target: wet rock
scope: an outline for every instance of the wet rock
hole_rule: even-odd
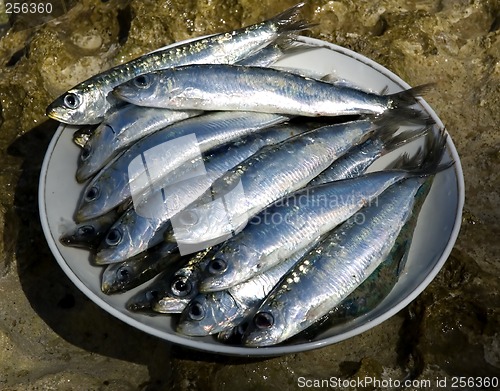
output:
[[[500,296],[498,292],[488,289],[496,278],[490,274],[481,270],[473,259],[455,249],[443,270],[429,287],[410,307],[414,320],[406,325],[405,333],[415,335],[408,341],[413,347],[412,355],[419,357],[425,366],[438,366],[451,376],[498,376],[500,372],[498,361],[498,355],[494,353],[498,345],[500,318]]]

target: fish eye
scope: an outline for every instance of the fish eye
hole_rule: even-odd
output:
[[[195,225],[199,220],[199,218],[198,214],[194,211],[189,210],[185,210],[180,213],[179,218],[180,223],[184,225],[191,226]]]
[[[222,259],[216,258],[209,262],[208,267],[207,269],[210,274],[221,274],[225,271],[226,271],[228,266],[226,261]]]
[[[190,281],[188,280],[182,279],[178,279],[173,282],[171,286],[171,290],[173,294],[179,297],[183,297],[188,295],[191,291],[192,289],[192,285]]]
[[[99,188],[96,186],[94,186],[90,188],[85,195],[85,201],[90,202],[95,200],[99,197],[100,191],[99,193]]]
[[[148,290],[145,295],[147,300],[151,302],[152,301],[157,299],[159,294],[160,293],[156,290]]]
[[[272,327],[274,323],[274,320],[273,315],[267,312],[258,312],[254,317],[253,321],[254,321],[255,326],[259,329],[268,329]]]
[[[68,93],[64,96],[63,101],[65,106],[70,109],[75,109],[79,107],[81,103],[79,98],[76,94],[72,93]]]
[[[196,321],[202,320],[205,316],[205,312],[202,304],[196,301],[191,303],[189,307],[188,314],[189,318]]]
[[[95,234],[95,227],[94,227],[91,225],[86,225],[79,227],[77,230],[77,234],[80,236],[90,236]]]
[[[145,75],[140,75],[135,78],[133,82],[136,87],[144,89],[149,87],[152,83],[152,79],[150,75],[144,74]]]
[[[90,157],[92,150],[92,149],[89,144],[88,146],[87,143],[83,148],[80,155],[80,159],[81,161],[85,161]]]
[[[128,281],[131,277],[131,271],[130,267],[126,266],[122,266],[116,271],[117,278],[120,282],[124,282]]]
[[[107,233],[105,241],[110,246],[114,246],[118,245],[121,241],[122,237],[122,233],[119,229],[113,228],[115,229],[112,229]]]

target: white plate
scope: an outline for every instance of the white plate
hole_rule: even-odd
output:
[[[457,152],[449,136],[447,144],[447,160],[455,159],[454,167],[438,174],[420,215],[405,271],[388,297],[374,310],[344,325],[334,327],[319,335],[313,340],[300,343],[261,348],[252,348],[224,345],[211,337],[193,338],[178,334],[175,330],[175,318],[168,316],[151,316],[128,312],[125,307],[126,302],[140,287],[123,294],[108,296],[100,291],[100,276],[102,268],[90,265],[88,251],[62,246],[58,239],[71,222],[82,188],[75,180],[79,150],[71,141],[75,127],[60,125],[48,148],[41,171],[39,191],[40,216],[45,236],[56,259],[64,271],[83,293],[106,311],[132,326],[163,339],[193,348],[223,354],[250,356],[278,355],[309,350],[341,341],[363,332],[379,324],[395,314],[407,305],[421,293],[438,273],[452,250],[459,231],[464,200],[464,187],[462,170]],[[279,62],[281,66],[310,69],[319,73],[333,74],[340,79],[348,80],[363,88],[380,92],[386,85],[391,93],[411,87],[398,77],[380,65],[347,49],[323,41],[307,38],[301,38],[304,42],[317,47],[305,53],[290,55]],[[432,109],[422,99],[420,103],[423,109],[431,115],[440,128],[444,126]],[[375,168],[383,168],[391,157],[387,156],[375,163]],[[404,147],[410,152],[416,152],[419,143],[414,142]]]

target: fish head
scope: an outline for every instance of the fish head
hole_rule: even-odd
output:
[[[227,289],[244,281],[256,274],[256,270],[259,266],[257,261],[257,267],[249,266],[255,264],[254,260],[258,260],[258,255],[252,247],[241,244],[233,247],[229,241],[208,261],[202,275],[202,280],[200,284],[200,290],[204,292],[209,292]]]
[[[126,173],[115,173],[111,172],[106,172],[102,171],[88,182],[83,191],[74,217],[77,222],[83,222],[87,220],[93,219],[106,213],[112,210],[117,206],[116,199],[117,196],[126,198],[125,192],[129,187],[123,185],[124,181],[128,181],[128,177]],[[126,189],[118,194],[115,190],[121,188]]]
[[[61,243],[67,246],[75,247],[88,248],[94,248],[100,239],[100,236],[97,228],[93,221],[89,221],[78,225],[71,230],[63,234],[59,239]]]
[[[78,182],[83,182],[96,173],[100,168],[104,166],[112,155],[112,150],[114,146],[115,135],[113,127],[107,123],[103,122],[97,127],[92,135],[87,141],[80,152],[76,177]]]
[[[73,125],[96,124],[100,123],[103,119],[104,115],[111,105],[107,98],[107,91],[92,84],[87,85],[83,84],[81,87],[72,89],[63,94],[53,101],[47,108],[46,115],[51,118],[61,122]]]
[[[152,72],[148,73],[142,74],[114,88],[113,92],[114,96],[123,101],[141,106],[156,107],[162,107],[157,105],[158,96],[161,90],[162,80],[157,72]]]
[[[157,302],[153,304],[153,309],[158,312],[163,313],[181,313],[187,305],[198,293],[197,285],[198,286],[199,275],[194,268],[188,265],[175,272],[164,290],[159,297]]]
[[[242,312],[230,294],[226,291],[213,292],[200,294],[191,300],[182,313],[176,330],[188,336],[204,336],[217,333],[235,326],[235,322],[241,318]]]
[[[215,202],[205,202],[204,198],[202,201],[198,200],[196,204],[185,208],[171,218],[173,230],[173,236],[177,242],[181,251],[185,253],[195,252],[216,244],[222,243],[233,235],[235,231],[232,228],[232,222],[228,217],[228,213],[223,203],[218,200]]]
[[[133,311],[137,311],[152,310],[154,303],[158,300],[162,293],[161,287],[152,286],[136,294],[129,299],[126,304],[127,309]]]
[[[101,288],[102,292],[106,294],[110,294],[127,290],[129,286],[133,283],[137,276],[137,270],[130,264],[125,262],[121,263],[117,263],[111,264],[104,270],[102,277],[101,284]]]
[[[132,207],[125,211],[107,231],[96,252],[94,262],[100,265],[124,261],[152,247],[148,241],[143,238],[149,238],[153,236],[154,229],[149,222],[149,219],[136,214],[134,208]]]
[[[286,339],[287,331],[287,319],[279,308],[272,308],[268,306],[262,305],[260,309],[255,313],[249,322],[242,339],[245,346],[257,347],[274,345]]]

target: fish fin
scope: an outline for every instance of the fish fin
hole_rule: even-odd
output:
[[[397,267],[395,271],[395,275],[399,277],[403,271],[408,257],[411,243],[411,237],[399,243],[395,244],[393,256],[397,263]]]
[[[305,2],[301,2],[277,15],[270,20],[270,22],[275,23],[278,27],[278,34],[285,34],[297,32],[302,31],[308,29],[312,27],[317,24],[312,24],[300,19],[298,19],[301,8],[305,5]]]
[[[407,130],[400,133],[396,135],[382,135],[381,140],[383,143],[382,155],[386,154],[429,133],[433,131],[434,123],[433,122],[423,127],[417,129]]]
[[[400,258],[398,264],[396,274],[398,277],[402,274],[405,268],[407,260],[409,255],[409,251],[411,243],[411,240],[407,240],[404,245],[401,250],[401,255],[397,254]]]
[[[444,128],[439,130],[437,134],[433,132],[427,132],[425,144],[423,148],[419,148],[414,156],[410,157],[407,153],[402,154],[399,158],[388,167],[388,169],[403,169],[408,171],[408,177],[426,177],[437,174],[437,173],[445,170],[454,165],[454,160],[440,164],[446,148],[447,135]]]
[[[386,95],[389,99],[389,108],[393,109],[397,108],[401,108],[406,106],[410,106],[416,103],[419,96],[423,95],[435,87],[435,83],[428,83],[412,88],[392,94]]]

